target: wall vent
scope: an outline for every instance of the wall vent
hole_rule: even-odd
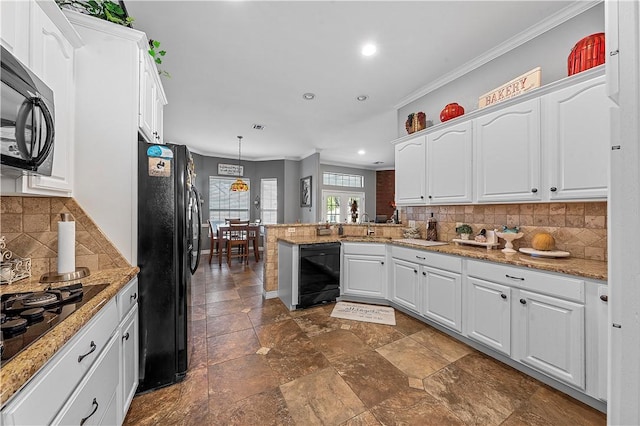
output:
[[[253,129],[258,130],[263,130],[265,126],[261,124],[253,124]]]

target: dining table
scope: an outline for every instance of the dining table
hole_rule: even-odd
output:
[[[255,260],[257,263],[260,259],[259,250],[260,224],[256,223],[249,223],[247,226],[248,233],[247,237],[251,246],[252,244],[254,255]],[[219,242],[224,242],[228,235],[233,225],[225,224],[221,224],[217,226],[217,237]],[[223,264],[222,263],[223,250],[224,243],[223,243],[218,250],[218,255],[219,265]]]

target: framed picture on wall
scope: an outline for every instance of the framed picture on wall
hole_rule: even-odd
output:
[[[300,207],[312,207],[312,176],[308,176],[300,179]]]

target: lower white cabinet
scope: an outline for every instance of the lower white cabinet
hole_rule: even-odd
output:
[[[390,287],[389,290],[389,300],[407,308],[417,313],[420,313],[420,292],[419,265],[415,263],[406,261],[401,259],[391,258],[392,268]]]
[[[421,314],[433,320],[458,332],[461,332],[462,320],[462,282],[460,273],[456,273],[430,267],[421,266],[421,277],[422,303]]]
[[[137,279],[134,279],[111,300],[24,385],[2,408],[0,424],[8,426],[14,425],[51,424],[117,425],[122,424],[138,383],[138,346]]]
[[[523,290],[518,290],[514,307],[514,317],[517,321],[517,332],[515,340],[517,345],[517,359],[521,362],[580,389],[585,389],[584,305],[560,299]]]
[[[343,256],[341,290],[341,295],[347,295],[368,297],[380,299],[386,298],[386,244],[362,243],[354,243],[346,242],[342,244]]]
[[[466,289],[467,311],[466,321],[467,337],[477,341],[499,352],[511,356],[511,288],[506,286],[475,278],[469,277],[466,281]]]

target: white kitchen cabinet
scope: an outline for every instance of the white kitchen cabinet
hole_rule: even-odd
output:
[[[469,120],[445,129],[428,134],[426,142],[427,150],[426,154],[427,184],[428,204],[442,204],[471,203],[473,199],[472,182],[473,177],[472,122]]]
[[[467,309],[465,323],[468,337],[481,343],[501,353],[510,356],[511,352],[511,287],[472,277],[468,277],[466,281],[466,289]]]
[[[421,286],[422,295],[421,314],[426,317],[458,332],[461,332],[462,320],[462,282],[460,273],[456,273],[425,266],[421,266]]]
[[[389,300],[396,303],[417,313],[420,313],[420,286],[419,271],[420,265],[400,259],[392,258],[391,263],[392,272],[389,292]]]
[[[342,284],[341,295],[350,296],[360,296],[381,299],[386,299],[386,282],[387,270],[385,262],[386,244],[344,242],[342,245],[343,255],[343,262],[341,270],[342,275],[341,286]]]
[[[598,285],[598,299],[595,300],[597,313],[596,318],[597,323],[596,327],[597,340],[590,342],[597,350],[597,363],[595,367],[596,371],[591,377],[597,377],[597,385],[595,388],[595,396],[603,401],[607,401],[607,366],[609,343],[608,294],[609,290],[607,285]],[[588,370],[587,373],[592,372]]]
[[[425,144],[426,140],[426,136],[420,136],[395,145],[395,201],[397,205],[422,205],[426,204],[426,176],[425,172],[426,150]]]
[[[140,131],[148,143],[162,143],[163,115],[163,108],[166,103],[156,67],[145,49],[141,49],[140,62],[140,88],[139,111],[139,121],[138,123]]]
[[[609,111],[610,105],[605,92],[605,77],[601,76],[548,94],[542,97],[542,106],[544,113],[543,128],[544,144],[546,153],[545,168],[548,174],[548,185],[544,190],[551,201],[579,199],[601,199],[606,200],[608,191],[610,141]]]
[[[29,67],[29,41],[30,19],[30,9],[36,4],[28,1],[16,0],[3,0],[0,4],[0,39],[2,42],[2,46],[10,52],[25,65]]]
[[[119,383],[117,395],[117,401],[118,425],[123,422],[138,386],[139,358],[138,303],[138,281],[136,277],[120,291],[116,297],[120,318],[120,322],[117,333],[118,339],[119,361]]]
[[[503,108],[479,117],[473,120],[474,149],[476,172],[476,201],[483,202],[541,201],[542,197],[540,189],[541,146],[540,131],[540,100],[536,98]]]
[[[521,289],[515,296],[517,301],[514,305],[514,317],[517,321],[517,334],[515,340],[517,348],[517,359],[521,362],[580,389],[585,389],[584,305],[527,291]]]
[[[73,165],[74,147],[75,92],[74,79],[75,50],[83,44],[58,7],[54,2],[2,2],[2,25],[7,24],[7,28],[2,29],[3,44],[37,75],[54,92],[54,111],[55,137],[52,170],[52,176],[29,175],[25,174],[17,178],[2,177],[2,195],[20,194],[54,196],[73,196],[73,181],[74,169]]]

